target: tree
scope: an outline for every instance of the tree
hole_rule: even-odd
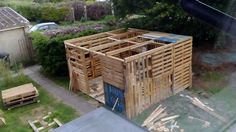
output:
[[[216,38],[219,31],[218,31],[209,25],[191,16],[183,11],[179,6],[175,5],[169,0],[113,0],[115,9],[116,17],[123,18],[128,15],[133,14],[140,14],[146,16],[140,18],[132,19],[126,22],[126,26],[129,27],[139,28],[151,30],[156,30],[181,34],[184,34],[194,36],[195,41],[199,42],[206,41],[214,41]],[[231,0],[221,1],[223,0],[200,0],[203,2],[223,11],[226,11],[228,4]]]

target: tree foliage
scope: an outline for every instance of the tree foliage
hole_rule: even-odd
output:
[[[125,24],[125,26],[130,27],[146,29],[151,30],[156,30],[181,34],[194,36],[195,41],[199,42],[206,41],[214,41],[217,36],[219,32],[215,29],[209,25],[197,19],[186,13],[178,6],[172,3],[171,0],[113,0],[115,7],[115,12],[117,17],[124,18],[128,16],[128,15],[137,14],[143,15],[144,17],[137,18],[133,19],[128,19]],[[224,1],[220,0],[200,0],[203,2],[223,11],[225,11],[228,6],[229,0]]]

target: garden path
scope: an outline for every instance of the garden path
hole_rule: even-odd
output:
[[[97,108],[96,107],[96,106],[92,104],[83,98],[78,96],[74,93],[71,92],[60,86],[59,86],[52,81],[41,74],[40,71],[41,66],[37,65],[26,68],[26,69],[23,70],[23,73],[28,76],[33,80],[40,85],[58,100],[63,102],[63,103],[68,105],[75,109],[81,115],[83,115]]]

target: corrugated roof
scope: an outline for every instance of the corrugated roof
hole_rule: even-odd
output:
[[[9,28],[21,26],[25,26],[29,24],[29,21],[21,15],[12,9],[8,7],[0,7],[0,30]]]
[[[127,120],[116,114],[102,107],[91,112],[64,125],[52,131],[53,132],[146,132],[148,131],[140,127]]]

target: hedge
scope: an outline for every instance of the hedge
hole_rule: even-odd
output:
[[[106,15],[110,15],[111,13],[111,9],[109,4],[104,2],[97,2],[99,3],[95,3],[87,6],[87,15],[90,20],[98,20],[106,16]]]
[[[1,6],[8,6],[12,8],[25,17],[29,20],[31,21],[40,22],[52,21],[57,22],[64,21],[68,20],[69,17],[71,21],[72,18],[74,18],[70,16],[74,15],[75,20],[79,20],[78,21],[82,19],[84,15],[84,5],[86,5],[82,2],[72,2],[74,3],[58,4],[37,4],[39,3],[33,4],[8,4],[0,3],[0,4],[4,4]],[[95,2],[95,3],[88,5],[87,6],[87,15],[89,20],[97,20],[101,19],[105,16],[111,14],[111,10],[110,5],[105,2]],[[71,8],[75,9],[74,10],[74,13],[72,13]]]
[[[58,22],[60,21],[64,21],[67,16],[68,16],[70,12],[70,8],[66,7],[57,7],[49,5],[39,5],[35,4],[37,5],[16,5],[11,7],[16,10],[19,13],[28,19],[28,20],[33,21],[41,22],[50,21]]]
[[[136,28],[140,28],[148,30],[154,30],[158,31],[169,32],[178,34],[189,35],[194,37],[194,41],[200,45],[205,43],[202,42],[207,42],[211,43],[214,42],[217,37],[217,33],[219,33],[219,31],[218,31],[211,26],[183,12],[176,6],[172,4],[164,3],[156,3],[152,8],[145,10],[145,15],[141,16],[140,18],[130,19],[124,24],[124,26],[129,27]]]
[[[54,75],[59,75],[59,76],[68,74],[68,70],[66,58],[66,54],[64,46],[64,40],[85,36],[97,33],[101,31],[102,30],[86,30],[76,34],[60,35],[58,35],[54,37],[51,38],[43,34],[38,32],[34,32],[30,34],[30,36],[32,40],[33,45],[36,51],[37,56],[37,60],[42,67],[45,72]]]
[[[82,2],[74,2],[73,4],[72,2],[72,7],[74,10],[74,14],[75,20],[81,20],[81,19],[84,15],[84,5],[86,5]]]

